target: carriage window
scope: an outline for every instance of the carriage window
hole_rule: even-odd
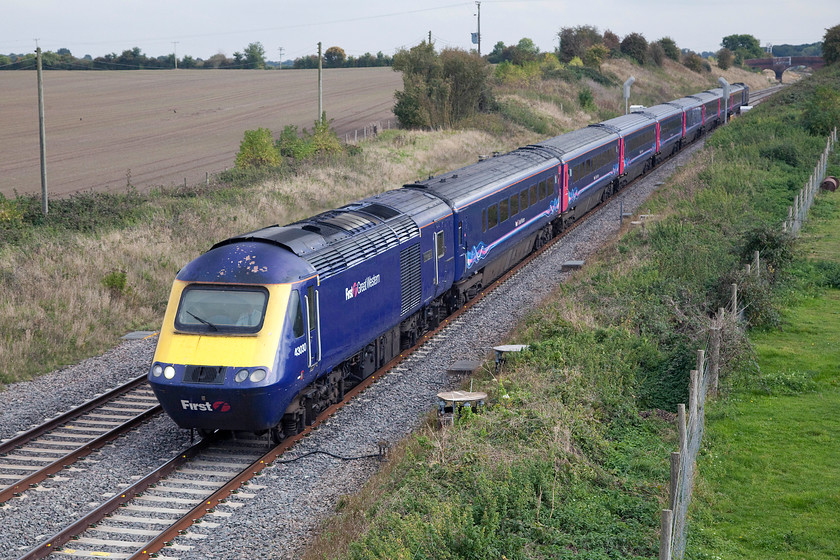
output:
[[[512,216],[516,215],[519,211],[519,195],[515,195],[510,198],[510,215]]]
[[[548,179],[547,184],[547,194],[549,195],[553,195],[554,193],[555,179],[553,176]]]
[[[486,209],[482,209],[482,231],[486,233],[487,228]]]
[[[438,258],[442,258],[445,254],[445,246],[444,231],[440,231],[435,233],[436,239],[436,247]]]
[[[529,205],[528,200],[528,189],[524,189],[520,194],[520,209],[523,211],[528,208]]]
[[[300,302],[300,296],[298,290],[292,290],[289,304],[287,320],[292,324],[292,330],[294,338],[298,338],[304,335],[304,325],[302,308]]]
[[[545,199],[546,195],[546,181],[544,180],[539,183],[539,199],[541,200]]]
[[[503,222],[507,220],[509,216],[509,207],[508,200],[506,199],[499,202],[499,223]]]
[[[494,227],[498,224],[498,205],[493,205],[488,208],[488,229],[492,229]]]
[[[537,195],[537,191],[538,187],[536,183],[530,186],[530,205],[533,205],[537,203],[538,199]]]

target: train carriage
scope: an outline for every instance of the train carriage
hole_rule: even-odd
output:
[[[668,157],[680,149],[682,140],[684,136],[684,123],[685,113],[680,107],[669,104],[660,104],[636,112],[646,116],[656,121],[656,157],[658,162],[660,157]]]

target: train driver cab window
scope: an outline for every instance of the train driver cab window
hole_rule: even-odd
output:
[[[261,331],[269,292],[263,288],[238,288],[227,286],[199,285],[189,285],[184,289],[175,319],[175,328],[181,331],[199,333],[234,333],[253,334]]]
[[[445,244],[444,231],[440,231],[435,233],[436,248],[438,260],[439,259],[445,256]]]
[[[305,330],[304,327],[303,312],[301,304],[299,292],[296,290],[292,290],[289,305],[287,319],[292,326],[293,337],[297,339],[304,335]]]

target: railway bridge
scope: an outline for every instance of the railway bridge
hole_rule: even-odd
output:
[[[824,58],[817,56],[801,56],[799,57],[774,57],[751,59],[744,60],[744,64],[750,67],[760,69],[772,69],[775,73],[777,80],[781,82],[784,71],[791,67],[798,66],[805,66],[816,70],[825,66]]]

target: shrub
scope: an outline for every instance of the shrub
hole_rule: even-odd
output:
[[[665,53],[663,48],[660,43],[654,42],[649,45],[649,56],[652,61],[658,66],[662,66],[664,62],[665,57]]]
[[[240,145],[240,149],[235,160],[236,168],[261,167],[273,167],[280,166],[282,160],[279,152],[275,146],[270,129],[260,128],[259,129],[245,131],[243,140]]]
[[[682,64],[689,69],[693,71],[698,73],[702,72],[703,68],[703,60],[698,54],[694,53],[686,53],[683,57]]]
[[[794,167],[798,166],[801,160],[800,152],[797,146],[789,142],[783,142],[767,146],[763,146],[758,150],[761,156],[771,160],[783,162]]]
[[[119,296],[126,293],[127,285],[127,275],[125,271],[121,270],[112,271],[105,275],[102,280],[102,284],[106,288],[115,296]]]
[[[580,104],[583,109],[595,109],[594,101],[594,97],[591,89],[585,87],[578,93],[578,100]]]
[[[669,37],[664,37],[657,42],[662,46],[664,52],[667,57],[677,62],[679,62],[681,54],[680,50],[673,39]]]
[[[734,54],[731,50],[724,47],[718,51],[717,56],[717,61],[718,67],[722,70],[727,70],[733,65],[734,61]]]
[[[628,55],[640,64],[644,64],[647,58],[648,42],[641,33],[630,33],[622,40],[620,48],[622,53]]]
[[[817,87],[813,96],[810,101],[805,107],[803,114],[804,125],[806,129],[810,134],[820,136],[826,136],[831,133],[835,127],[840,127],[840,94],[832,87],[822,85]]]

